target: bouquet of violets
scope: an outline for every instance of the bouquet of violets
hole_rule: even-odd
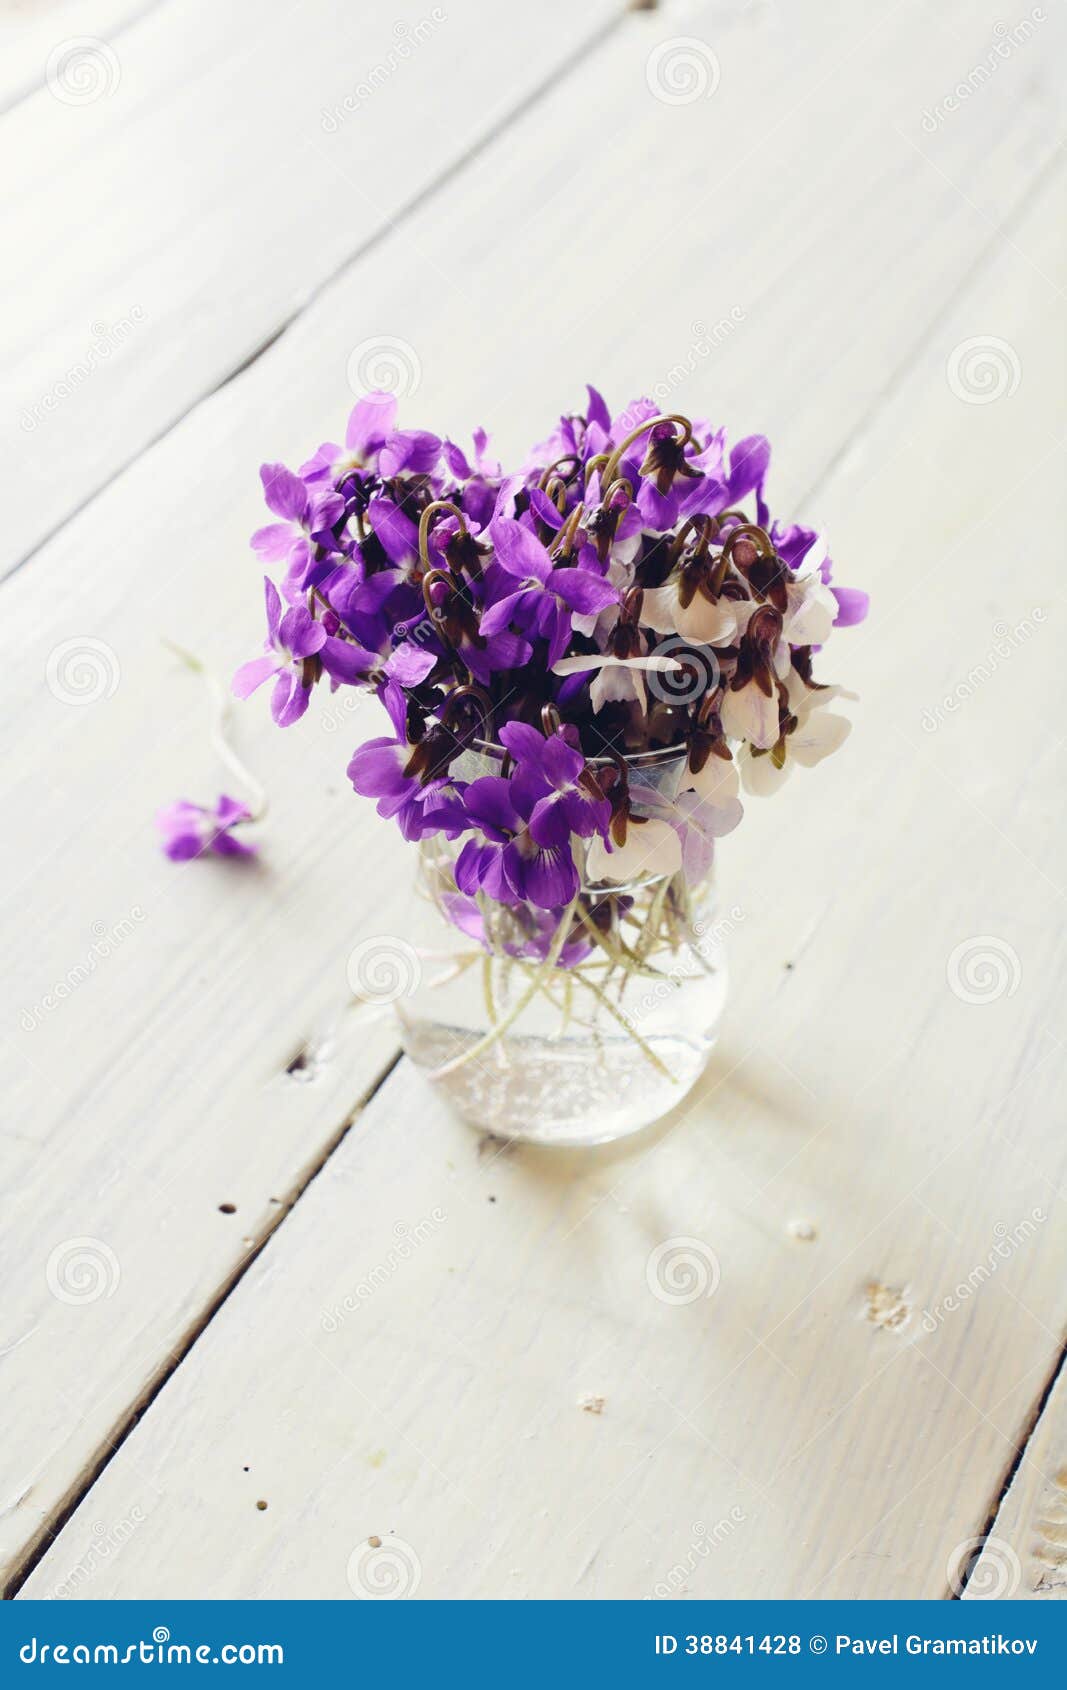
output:
[[[344,445],[326,443],[297,471],[269,463],[259,472],[273,521],[251,539],[266,566],[267,648],[233,679],[239,698],[270,681],[273,718],[286,727],[305,714],[315,687],[364,689],[381,701],[384,731],[355,748],[347,770],[353,786],[421,848],[430,903],[456,944],[409,950],[419,964],[445,950],[448,1014],[407,1015],[409,1049],[442,1080],[468,1071],[460,1107],[484,1120],[515,1112],[516,1066],[524,1111],[546,1083],[530,1084],[530,1048],[580,1056],[613,1044],[616,1094],[625,1046],[653,1071],[692,1083],[691,1064],[673,1046],[701,1040],[670,1014],[676,987],[717,973],[702,949],[714,841],[739,825],[743,792],[764,795],[842,744],[850,724],[830,706],[841,689],[814,681],[813,660],[834,628],[862,620],[867,596],[832,583],[832,563],[816,531],[772,517],[764,493],[771,449],[762,435],[728,443],[724,430],[637,401],[616,416],[591,386],[583,414],[566,415],[517,472],[506,474],[479,430],[470,452],[425,430],[398,428],[394,397],[372,392],[351,411]],[[481,960],[479,1008],[458,1009],[460,978]],[[574,1096],[553,1112],[567,1121],[590,1100]]]

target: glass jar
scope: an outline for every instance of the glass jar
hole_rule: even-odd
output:
[[[509,906],[459,893],[452,870],[463,843],[438,835],[424,841],[411,930],[405,937],[409,959],[403,995],[394,998],[404,1050],[454,1109],[471,1125],[502,1138],[576,1147],[608,1142],[639,1130],[663,1116],[688,1094],[709,1060],[725,1003],[727,982],[723,932],[728,923],[717,923],[711,876],[695,887],[681,874],[650,873],[623,885],[584,882],[567,920],[529,904]],[[630,778],[672,796],[685,765],[677,752],[631,760]],[[465,778],[498,766],[480,756]]]

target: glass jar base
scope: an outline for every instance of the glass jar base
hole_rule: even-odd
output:
[[[502,1139],[566,1147],[595,1146],[626,1137],[661,1119],[689,1093],[708,1063],[715,1040],[662,1035],[646,1039],[644,1049],[626,1036],[598,1039],[512,1035],[477,1055],[468,1055],[480,1041],[477,1032],[445,1023],[423,1021],[403,1026],[404,1051],[429,1078],[436,1092],[472,1127]]]

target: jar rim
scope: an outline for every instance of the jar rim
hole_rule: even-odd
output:
[[[620,759],[629,767],[655,766],[688,759],[688,746],[684,743],[636,752],[619,754]],[[502,760],[508,753],[503,744],[482,738],[470,740],[470,750]],[[598,767],[611,767],[616,765],[617,759],[611,756],[586,756],[587,765]]]

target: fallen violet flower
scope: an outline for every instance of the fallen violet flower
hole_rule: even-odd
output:
[[[167,640],[167,648],[188,668],[205,680],[213,697],[215,710],[211,741],[217,755],[251,796],[251,804],[222,793],[213,809],[185,799],[179,799],[157,812],[156,823],[161,835],[164,854],[173,861],[186,861],[211,853],[226,857],[251,858],[258,853],[258,843],[238,837],[236,830],[262,820],[267,810],[267,796],[232,748],[226,732],[230,708],[230,699],[218,680],[206,670],[198,657]]]
[[[162,836],[164,853],[173,861],[186,861],[208,852],[230,857],[250,857],[257,852],[257,844],[237,838],[234,829],[253,820],[252,813],[244,803],[223,793],[212,810],[187,800],[178,800],[161,810],[155,819]]]

